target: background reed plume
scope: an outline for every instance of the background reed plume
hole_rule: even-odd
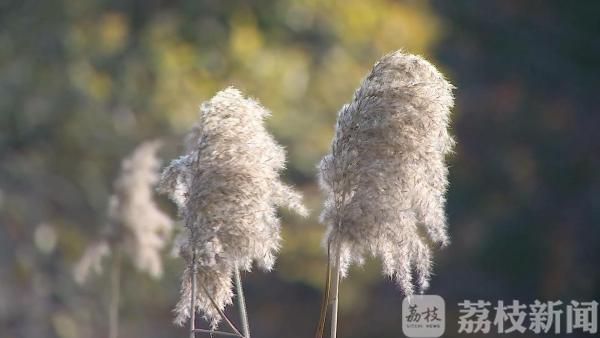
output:
[[[110,197],[108,213],[108,224],[100,238],[89,246],[74,269],[75,279],[80,283],[84,282],[93,270],[101,273],[101,259],[116,249],[123,250],[138,270],[146,273],[155,278],[160,277],[163,271],[160,250],[164,248],[170,236],[172,225],[171,219],[156,206],[153,197],[154,185],[158,182],[160,162],[156,154],[161,143],[157,141],[148,141],[143,143],[128,157],[123,160],[120,175],[115,182],[113,195]]]
[[[280,181],[279,175],[284,168],[285,152],[265,129],[262,121],[270,113],[255,101],[244,97],[239,91],[232,87],[218,93],[209,101],[202,104],[198,122],[186,138],[185,155],[173,161],[163,172],[160,184],[161,191],[167,193],[179,207],[179,213],[185,224],[187,240],[182,243],[180,253],[189,263],[182,280],[181,298],[176,307],[176,322],[181,324],[191,317],[199,309],[215,329],[221,318],[219,311],[232,302],[232,278],[239,269],[249,271],[254,260],[262,268],[268,270],[273,267],[280,240],[280,221],[276,214],[276,206],[286,206],[303,215],[307,213],[302,204],[300,195]],[[197,263],[197,270],[194,266],[194,257]],[[194,277],[197,282],[197,289],[194,283]]]
[[[166,245],[172,231],[172,220],[158,208],[153,199],[154,187],[159,177],[158,173],[160,162],[156,154],[161,144],[157,141],[148,141],[143,143],[128,157],[123,160],[120,175],[115,182],[113,195],[110,197],[108,213],[108,224],[100,238],[88,247],[74,269],[75,280],[79,283],[83,283],[89,276],[90,272],[94,271],[98,273],[102,272],[102,261],[104,257],[112,255],[112,265],[110,283],[109,330],[109,337],[114,338],[118,337],[118,312],[120,293],[120,269],[122,252],[126,253],[138,270],[146,273],[155,278],[160,277],[163,270],[160,252]]]
[[[326,239],[330,246],[333,257],[339,257],[339,270],[343,276],[351,262],[361,262],[365,254],[370,253],[381,258],[385,274],[394,278],[406,295],[413,294],[412,270],[416,272],[416,283],[421,291],[427,288],[431,272],[431,251],[434,243],[447,245],[446,221],[444,209],[448,170],[443,159],[451,150],[454,143],[448,132],[450,109],[453,105],[452,87],[432,65],[421,57],[397,51],[384,56],[374,67],[355,92],[351,102],[340,109],[330,155],[326,155],[319,164],[320,185],[328,197],[321,217],[327,228]]]

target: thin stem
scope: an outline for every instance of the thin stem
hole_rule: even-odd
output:
[[[335,264],[334,268],[332,292],[333,298],[332,298],[331,321],[331,333],[330,338],[336,338],[337,332],[338,311],[339,297],[340,268],[340,251],[339,246],[335,253]]]
[[[240,274],[238,267],[236,266],[234,270],[234,276],[236,287],[238,299],[238,304],[239,312],[241,320],[242,328],[242,332],[245,338],[250,338],[250,333],[248,321],[248,318],[243,290]]]
[[[243,336],[239,334],[213,330],[200,329],[196,329],[193,331],[200,333],[207,333],[211,335],[215,334],[218,335],[230,336],[243,338]]]
[[[319,322],[315,334],[315,338],[322,338],[324,334],[325,323],[326,319],[327,309],[329,302],[330,298],[331,278],[331,259],[330,254],[331,242],[329,242],[327,246],[327,257],[326,276],[324,293],[322,297],[321,307],[320,311]]]
[[[118,338],[119,326],[119,315],[120,293],[120,277],[121,255],[122,255],[120,246],[116,246],[114,251],[111,270],[110,281],[110,294],[109,317],[109,338]]]
[[[228,318],[223,311],[219,308],[217,304],[208,291],[204,285],[201,285],[202,288],[204,292],[209,299],[212,305],[219,314],[221,317],[229,326],[234,332],[240,336],[242,336],[242,335],[239,331]]]
[[[196,255],[196,249],[194,248],[192,253],[191,272],[191,285],[190,308],[190,338],[195,338],[195,310],[196,306],[195,302],[196,296],[196,276],[197,272]]]

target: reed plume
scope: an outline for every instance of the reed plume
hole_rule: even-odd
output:
[[[276,207],[286,206],[302,215],[306,214],[299,194],[280,180],[280,172],[284,169],[285,152],[265,129],[263,120],[270,113],[254,100],[246,98],[236,88],[226,88],[201,105],[199,119],[186,138],[184,155],[174,161],[163,171],[159,187],[160,191],[169,195],[179,207],[179,215],[184,221],[187,240],[181,243],[180,255],[189,263],[182,278],[181,297],[175,309],[177,323],[182,324],[191,317],[193,330],[193,315],[199,310],[215,329],[222,318],[220,313],[226,305],[233,303],[232,278],[237,270],[249,271],[254,261],[265,270],[272,269],[280,243],[280,221],[276,213]]]
[[[118,247],[124,251],[138,270],[156,278],[160,277],[163,269],[160,252],[166,245],[172,229],[172,221],[165,213],[160,210],[153,200],[154,185],[158,182],[160,162],[156,154],[161,144],[157,141],[147,141],[138,146],[132,154],[123,160],[121,167],[121,172],[114,185],[114,192],[109,201],[107,226],[98,240],[91,244],[82,256],[74,270],[75,279],[80,283],[85,282],[91,272],[102,272],[101,260],[109,255]]]
[[[114,192],[109,201],[108,216],[108,223],[102,235],[88,247],[74,268],[74,276],[76,281],[81,284],[87,280],[91,272],[102,273],[102,259],[112,254],[112,264],[110,284],[109,329],[109,337],[114,338],[118,337],[118,313],[120,293],[120,270],[122,253],[127,254],[136,269],[158,279],[162,275],[163,267],[160,252],[166,245],[172,229],[172,220],[158,208],[153,199],[154,185],[158,182],[160,162],[156,154],[161,144],[157,141],[147,141],[137,147],[133,153],[122,161],[121,172],[114,185]]]
[[[431,273],[433,247],[435,243],[445,246],[448,242],[444,209],[448,170],[445,164],[445,156],[452,150],[454,142],[448,131],[450,111],[453,105],[452,86],[434,66],[421,57],[397,51],[386,55],[377,62],[355,92],[351,102],[343,106],[339,112],[330,153],[323,158],[318,166],[320,186],[327,196],[320,220],[327,226],[326,241],[330,246],[333,264],[343,276],[351,263],[361,263],[367,253],[381,258],[385,274],[393,278],[407,296],[413,294],[415,283],[421,292],[427,288]],[[413,283],[413,271],[417,279]]]

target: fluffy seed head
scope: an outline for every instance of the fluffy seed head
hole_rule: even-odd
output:
[[[120,175],[115,182],[113,195],[110,197],[108,213],[108,225],[103,236],[86,250],[75,270],[76,281],[82,282],[86,279],[92,269],[100,272],[102,258],[110,254],[111,250],[117,246],[126,252],[137,269],[156,278],[160,277],[162,273],[162,262],[160,254],[170,236],[172,225],[171,219],[157,207],[153,200],[154,185],[157,183],[159,176],[158,172],[160,164],[156,154],[161,144],[157,141],[150,141],[142,144],[128,157],[123,160]]]
[[[89,277],[90,273],[102,274],[102,262],[104,258],[110,254],[110,248],[109,243],[102,239],[89,245],[73,269],[74,280],[79,284],[83,284]]]
[[[286,206],[303,215],[307,213],[302,205],[301,196],[290,187],[282,183],[279,176],[285,165],[285,152],[265,129],[263,121],[269,114],[267,110],[255,101],[244,97],[239,91],[231,87],[218,93],[209,101],[202,104],[198,122],[186,138],[185,154],[172,162],[163,172],[159,186],[161,191],[168,194],[179,207],[179,213],[185,224],[188,238],[181,248],[181,255],[189,261],[192,251],[196,252],[198,260],[198,284],[205,286],[221,309],[232,301],[231,279],[234,268],[249,270],[254,260],[263,268],[269,270],[273,266],[280,239],[280,221],[276,214],[276,206]],[[190,270],[184,274],[182,286],[182,297],[176,309],[178,323],[183,323],[190,315]],[[215,328],[219,319],[204,291],[200,287],[196,296],[198,307]]]
[[[355,92],[351,102],[343,106],[339,112],[331,152],[322,159],[319,165],[320,184],[327,197],[321,219],[327,226],[326,240],[333,250],[340,250],[343,274],[352,262],[361,263],[366,252],[382,258],[385,273],[393,277],[408,296],[413,293],[412,271],[416,273],[417,283],[421,290],[427,289],[431,268],[431,251],[433,243],[448,244],[444,209],[448,170],[443,159],[452,150],[454,142],[448,132],[450,110],[453,105],[452,86],[435,67],[421,57],[397,51],[384,56],[374,67]]]

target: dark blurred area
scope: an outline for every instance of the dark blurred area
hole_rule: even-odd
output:
[[[250,322],[255,337],[312,337],[318,318],[326,258],[320,245],[323,229],[317,220],[322,199],[315,182],[315,165],[328,148],[338,108],[350,99],[354,89],[379,56],[396,49],[424,55],[437,65],[457,88],[452,130],[459,144],[450,160],[450,186],[447,211],[452,245],[436,253],[434,275],[429,293],[442,295],[447,303],[447,337],[457,336],[457,302],[464,300],[600,300],[600,137],[597,130],[600,126],[600,1],[332,1],[292,0],[222,1],[108,1],[90,0],[16,1],[0,0],[0,337],[106,337],[106,281],[104,275],[82,287],[74,284],[70,270],[84,249],[103,228],[110,189],[122,158],[144,139],[162,138],[166,143],[161,155],[165,162],[177,156],[183,135],[195,118],[198,105],[223,87],[234,85],[272,110],[268,128],[288,150],[289,160],[286,180],[302,189],[313,215],[305,221],[284,213],[283,248],[274,272],[253,271],[245,276]],[[392,282],[381,276],[379,262],[370,260],[364,267],[354,269],[342,283],[339,337],[401,337],[401,294]],[[162,280],[154,281],[126,266],[122,280],[121,337],[184,337],[187,331],[171,324],[183,263],[165,253],[166,273]],[[157,195],[162,207],[175,216],[173,205]],[[234,321],[238,320],[234,307],[226,311]]]

